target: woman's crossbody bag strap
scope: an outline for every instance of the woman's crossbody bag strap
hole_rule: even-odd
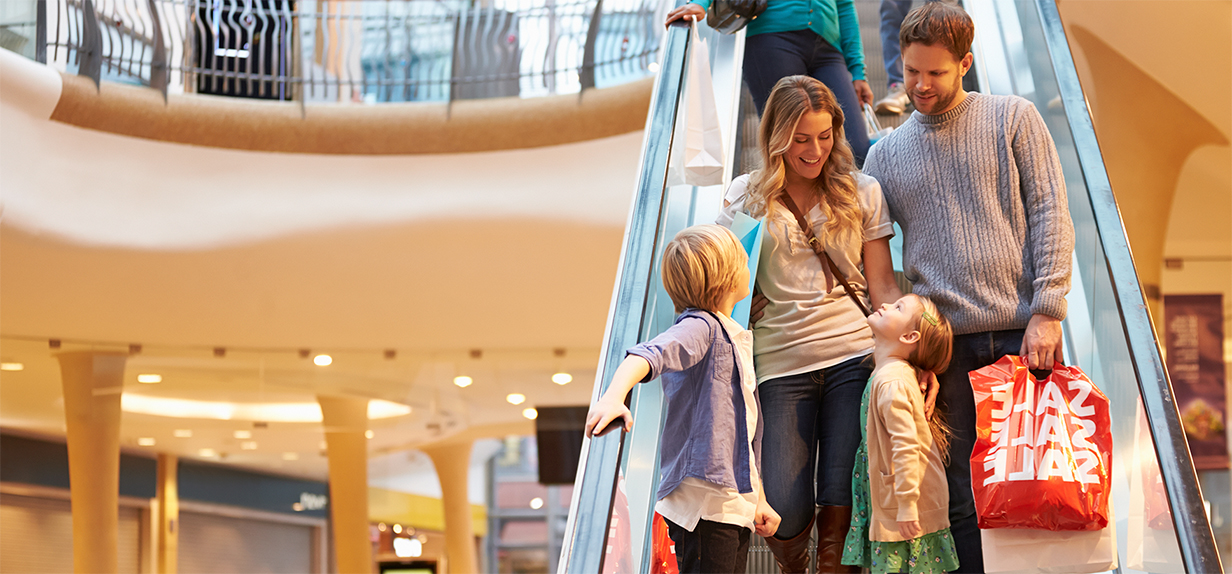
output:
[[[815,236],[807,220],[791,198],[788,193],[783,193],[781,197],[784,204],[795,217],[810,246],[821,262],[838,280],[863,314],[867,317],[871,314],[865,304],[860,300],[844,275],[828,255],[821,241]]]

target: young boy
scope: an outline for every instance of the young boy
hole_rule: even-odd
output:
[[[708,572],[745,572],[751,530],[762,536],[772,536],[779,522],[779,515],[766,504],[759,475],[761,424],[752,357],[752,333],[738,325],[730,316],[735,304],[749,295],[747,256],[731,231],[719,225],[699,225],[682,230],[666,247],[662,267],[663,282],[680,316],[672,327],[650,341],[631,348],[614,375],[608,390],[591,408],[585,425],[588,437],[620,418],[626,431],[631,430],[632,415],[623,402],[634,385],[661,377],[667,408],[661,440],[661,478],[655,510],[666,519],[681,573]]]

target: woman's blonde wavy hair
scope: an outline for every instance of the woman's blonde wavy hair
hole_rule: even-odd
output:
[[[846,246],[856,237],[863,224],[856,186],[854,157],[843,130],[844,114],[832,91],[821,82],[809,76],[797,75],[781,79],[769,95],[761,121],[759,132],[763,168],[750,174],[750,187],[746,208],[752,217],[761,219],[766,213],[770,204],[785,193],[786,167],[783,157],[790,147],[797,125],[805,112],[826,112],[831,115],[833,146],[819,176],[814,182],[821,211],[826,217],[825,226],[816,233],[825,245]]]

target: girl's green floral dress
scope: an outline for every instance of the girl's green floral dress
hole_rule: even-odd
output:
[[[867,477],[868,468],[867,445],[867,416],[872,384],[868,384],[864,393],[860,409],[860,423],[862,438],[856,457],[852,480],[853,508],[851,527],[847,536],[842,560],[842,564],[862,566],[869,569],[872,574],[895,573],[928,574],[956,571],[959,565],[952,536],[949,528],[926,534],[916,539],[897,542],[869,541],[869,525],[871,520],[870,489]]]

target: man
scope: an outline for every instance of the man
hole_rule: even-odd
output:
[[[975,408],[968,372],[985,366],[1008,354],[1020,354],[1032,369],[1047,369],[1061,359],[1061,320],[1065,317],[1074,237],[1058,155],[1042,118],[1030,102],[1015,96],[995,96],[964,92],[961,81],[972,65],[973,22],[961,8],[939,2],[924,4],[906,16],[900,32],[906,91],[917,111],[901,126],[871,149],[864,171],[880,181],[891,214],[904,231],[904,270],[916,293],[930,297],[955,326],[954,358],[940,380],[939,402],[955,432],[947,475],[951,497],[950,519],[962,572],[983,572],[983,559],[971,486],[970,455],[975,439]]]

